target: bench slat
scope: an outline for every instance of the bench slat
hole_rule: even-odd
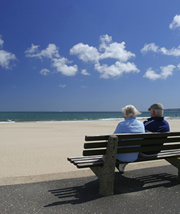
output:
[[[134,147],[122,148],[118,148],[117,150],[117,154],[121,153],[125,153],[140,152],[145,152],[156,151],[167,150],[174,149],[178,149],[180,148],[180,144],[175,144],[171,145],[154,146],[138,147]]]
[[[138,145],[138,144],[141,145],[156,144],[171,143],[180,142],[180,137],[176,138],[161,138],[157,140],[147,139],[131,140],[120,141],[118,142],[118,146],[123,146]],[[84,143],[84,149],[97,148],[102,148],[107,147],[107,142],[94,142],[92,143]]]
[[[87,160],[75,161],[73,162],[75,165],[83,163],[103,163],[103,159],[95,160],[91,159],[93,160]]]
[[[92,159],[92,157],[92,156],[82,156],[78,157],[68,157],[67,160],[71,162],[73,162],[75,160],[79,160],[83,158],[84,159]],[[93,157],[94,158],[98,159],[103,157],[101,156],[103,155],[99,155],[97,156],[93,156]]]
[[[116,137],[117,135],[119,139],[129,139],[135,137],[135,138],[139,136],[141,138],[160,138],[170,136],[180,136],[180,132],[162,132],[164,133],[157,132],[149,133],[145,132],[147,133],[126,133],[116,134]],[[108,139],[110,135],[97,135],[95,136],[85,136],[85,141],[93,141],[108,140]]]
[[[117,154],[124,153],[142,152],[157,151],[165,150],[176,149],[180,149],[180,144],[175,144],[171,145],[167,145],[157,146],[153,146],[149,145],[151,146],[141,147],[135,147],[119,148],[117,150]],[[84,150],[83,152],[83,156],[100,155],[105,155],[106,153],[106,149],[99,149],[95,150]]]
[[[84,168],[96,166],[103,166],[103,163],[97,162],[93,162],[95,163],[89,163],[77,164],[77,167],[80,168]]]

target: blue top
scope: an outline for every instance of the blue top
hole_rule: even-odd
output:
[[[144,121],[145,130],[151,132],[169,132],[170,130],[168,122],[165,119],[164,121],[164,117],[151,117],[153,118],[148,118],[148,120],[146,121]]]
[[[122,122],[120,122],[117,126],[116,130],[115,130],[114,134],[123,133],[145,133],[144,124],[136,119],[136,117],[129,117],[131,118],[126,118],[126,120]],[[117,154],[116,158],[121,161],[127,162],[131,162],[135,161],[138,157],[138,153],[125,153],[123,154]]]

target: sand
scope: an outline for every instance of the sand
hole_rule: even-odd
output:
[[[1,165],[0,170],[0,185],[5,185],[22,183],[35,182],[39,181],[59,179],[82,176],[89,176],[94,174],[88,169],[78,169],[67,161],[67,157],[77,156],[81,156],[84,142],[85,135],[95,135],[112,134],[119,121],[87,121],[85,122],[42,122],[20,123],[0,123],[0,161]],[[127,165],[127,170],[134,170],[132,169],[164,165],[168,165],[167,161],[161,160],[160,161],[145,163],[135,163]],[[180,120],[168,120],[172,131],[180,131]]]

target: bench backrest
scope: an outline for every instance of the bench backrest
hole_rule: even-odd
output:
[[[118,148],[117,150],[117,154],[122,153],[144,152],[165,150],[180,149],[180,132],[169,132],[161,133],[158,132],[154,133],[137,133],[115,134],[118,138],[118,147],[130,146],[131,147],[122,148]],[[111,135],[101,135],[97,136],[85,136],[85,141],[89,142],[84,144],[84,149],[83,154],[84,156],[99,155],[105,155],[106,153],[106,149],[108,142],[108,140]],[[141,146],[139,147],[134,147],[136,146]]]

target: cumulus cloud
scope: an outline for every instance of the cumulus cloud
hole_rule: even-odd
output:
[[[87,44],[80,43],[74,46],[70,50],[70,54],[73,55],[77,55],[79,59],[85,62],[97,62],[99,58],[99,53],[97,49],[97,48],[87,45]]]
[[[58,57],[56,58],[60,57],[59,53],[58,53],[59,51],[58,46],[57,48],[55,44],[49,44],[46,49],[45,49],[41,51],[37,50],[39,49],[39,46],[37,45],[32,44],[30,48],[28,48],[25,52],[26,57],[36,57],[42,59],[42,57],[49,58]]]
[[[39,51],[39,45],[36,45],[32,44],[30,48],[28,48],[25,52],[26,57],[43,59],[44,58],[49,58],[51,61],[51,66],[55,68],[56,68],[56,72],[60,72],[64,75],[69,76],[73,76],[77,73],[78,69],[77,65],[69,66],[66,64],[73,63],[66,58],[60,56],[59,52],[59,48],[54,44],[49,44],[46,49]],[[47,69],[43,69],[39,72],[43,75],[47,75],[50,71]]]
[[[1,38],[1,34],[0,37],[0,48],[3,48],[3,44],[4,42]]]
[[[180,69],[180,64],[179,65],[178,63],[177,68]]]
[[[149,43],[151,44],[145,44],[143,48],[141,49],[141,53],[145,54],[146,53],[149,51],[158,52],[158,49],[159,47],[153,43]]]
[[[126,51],[125,48],[125,42],[118,43],[116,42],[112,43],[112,37],[111,37],[107,35],[104,35],[100,37],[101,45],[100,43],[99,50],[104,53],[100,53],[99,58],[99,60],[109,58],[117,59],[121,61],[125,62],[131,58],[131,57],[135,57],[135,54],[131,53],[130,51]]]
[[[131,53],[130,51],[126,51],[125,48],[125,42],[119,43],[116,42],[112,43],[112,37],[111,37],[107,35],[101,35],[100,38],[101,43],[99,46],[99,51],[97,48],[90,46],[87,44],[80,43],[74,46],[70,49],[70,54],[73,54],[78,56],[78,58],[85,62],[94,62],[96,63],[100,61],[101,60],[109,58],[117,59],[125,62],[132,57],[135,57],[135,54]]]
[[[6,69],[10,69],[11,67],[11,62],[15,60],[16,60],[16,56],[13,54],[9,52],[4,50],[0,50],[0,66],[1,66]],[[3,48],[4,41],[1,39],[1,34],[0,36],[0,48]]]
[[[90,73],[88,73],[86,69],[82,69],[81,74],[86,75],[90,75]]]
[[[81,60],[85,62],[89,62],[94,63],[94,69],[98,71],[101,75],[100,77],[102,78],[119,77],[124,73],[135,72],[139,72],[135,64],[128,62],[127,62],[130,58],[135,57],[135,54],[125,49],[125,42],[118,43],[116,42],[112,42],[112,37],[107,35],[104,35],[100,36],[100,44],[98,50],[96,47],[90,46],[86,44],[81,43],[77,44],[70,49],[70,54],[77,55],[77,57]],[[119,60],[112,65],[102,64],[101,66],[100,61],[106,59],[110,59],[108,58]]]
[[[173,19],[172,23],[168,26],[170,27],[168,28],[173,29],[180,27],[180,15],[176,15]]]
[[[161,48],[153,43],[149,43],[151,44],[145,44],[143,48],[141,49],[141,53],[145,54],[150,51],[163,54],[165,55],[174,56],[178,56],[176,57],[180,56],[180,46],[179,46],[176,48],[172,47],[174,48],[169,49],[169,50],[164,47],[161,47]]]
[[[161,72],[162,73],[158,74],[153,70],[152,69],[152,68],[147,69],[147,71],[143,77],[148,78],[152,80],[161,79],[166,79],[167,77],[172,75],[173,74],[173,70],[177,67],[173,65],[169,65],[167,66],[163,66],[165,67],[161,66],[160,68]]]
[[[109,66],[106,64],[100,65],[99,63],[95,64],[95,70],[96,70],[101,74],[100,77],[103,78],[107,79],[111,77],[120,77],[123,73],[127,73],[134,72],[139,73],[140,71],[136,66],[134,63],[130,63],[130,62],[125,63],[117,61],[116,63],[110,66]]]
[[[161,48],[160,48],[159,52],[160,52],[165,55],[178,56],[180,56],[180,46],[176,47],[178,48],[173,48],[169,50],[168,51],[165,47]]]
[[[51,72],[47,69],[45,68],[41,70],[40,73],[41,74],[45,76],[49,74]]]
[[[68,66],[67,63],[71,63],[70,61],[63,57],[61,58],[53,58],[52,61],[52,66],[56,68],[57,72],[61,72],[64,75],[69,76],[73,76],[77,73],[78,69],[77,65],[72,66]]]

